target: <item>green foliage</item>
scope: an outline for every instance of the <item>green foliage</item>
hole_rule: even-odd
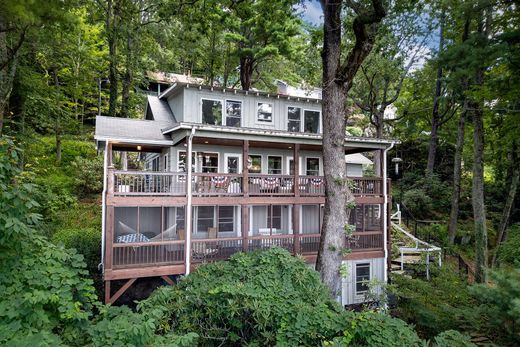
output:
[[[520,269],[518,268],[508,271],[492,272],[490,278],[494,285],[474,285],[470,290],[480,304],[478,308],[479,313],[482,317],[478,322],[481,328],[487,332],[490,336],[494,336],[496,340],[509,345],[516,345],[520,344]]]
[[[510,264],[514,264],[520,262],[520,222],[509,227],[507,240],[501,245],[498,251],[498,258],[501,262],[505,262]]]
[[[408,208],[416,218],[421,218],[426,216],[430,214],[432,209],[432,199],[421,189],[410,189],[405,192],[403,196],[403,202],[407,209]]]
[[[438,347],[470,347],[477,346],[473,343],[472,343],[469,337],[460,333],[460,332],[453,330],[448,330],[441,333],[434,338],[435,344]]]
[[[434,216],[436,212],[443,212],[450,208],[450,186],[446,182],[442,182],[438,176],[434,175],[430,176],[426,176],[422,174],[406,173],[400,182],[400,187],[403,191],[403,202],[408,209],[413,213],[416,218],[425,218]]]
[[[71,166],[75,169],[76,174],[74,179],[76,188],[76,193],[82,196],[88,196],[88,195],[101,193],[103,186],[103,158],[99,156],[93,159],[87,159],[80,157],[76,157]]]

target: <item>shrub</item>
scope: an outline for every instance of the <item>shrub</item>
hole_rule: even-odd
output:
[[[416,218],[421,218],[427,216],[431,213],[432,207],[432,199],[421,189],[410,189],[404,193],[403,198],[403,202]]]
[[[506,262],[512,264],[516,262],[520,262],[520,223],[516,223],[510,227],[508,232],[509,236],[507,240],[499,247],[498,254],[498,259],[502,262]]]
[[[470,347],[477,346],[473,343],[472,343],[469,337],[460,333],[460,332],[453,330],[449,330],[443,332],[436,336],[434,340],[437,347]]]
[[[82,196],[101,193],[103,186],[103,159],[100,155],[91,159],[76,157],[72,163],[75,173],[74,184],[75,182],[76,192]]]

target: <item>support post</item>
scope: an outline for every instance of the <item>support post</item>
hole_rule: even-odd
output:
[[[247,205],[241,205],[241,211],[242,237],[242,248],[243,252],[247,252],[248,250],[249,222],[249,206]]]
[[[107,216],[105,228],[106,228],[106,238],[105,243],[106,247],[105,252],[105,259],[104,270],[111,270],[113,261],[113,252],[114,230],[114,211],[115,209],[113,205],[109,205],[105,208],[107,208]]]
[[[243,140],[242,157],[242,188],[244,196],[244,197],[248,197],[249,195],[249,188],[248,169],[249,147],[249,141],[247,140]]]
[[[108,304],[110,300],[111,290],[111,281],[109,280],[107,281],[105,281],[105,304]]]
[[[293,232],[294,241],[293,239],[294,249],[294,253],[296,254],[300,254],[301,252],[300,225],[299,221],[300,217],[300,211],[301,205],[295,204],[293,206],[292,216]]]
[[[294,144],[293,157],[293,161],[294,169],[293,167],[294,175],[294,194],[295,198],[300,196],[300,191],[299,170],[299,166],[300,144]]]
[[[195,133],[195,129],[193,127],[188,138],[186,158],[187,162],[187,179],[186,186],[187,202],[185,214],[186,215],[185,226],[186,224],[185,247],[185,271],[187,276],[190,272],[191,260],[191,245],[192,223],[192,145],[193,137]]]

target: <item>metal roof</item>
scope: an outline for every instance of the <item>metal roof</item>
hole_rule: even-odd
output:
[[[134,143],[145,143],[171,145],[172,143],[171,137],[163,134],[162,129],[164,129],[172,126],[173,122],[167,122],[155,120],[148,120],[121,118],[115,117],[97,116],[96,118],[95,139],[99,141],[107,140]]]

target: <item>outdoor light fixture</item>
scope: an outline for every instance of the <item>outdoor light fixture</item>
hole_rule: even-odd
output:
[[[210,142],[208,141],[204,141],[205,144],[208,144]]]
[[[142,148],[139,144],[137,147],[138,152],[139,150],[140,152]]]
[[[399,173],[399,164],[404,160],[400,159],[402,158],[396,157],[392,159],[392,163],[395,163],[395,173],[397,177]]]

